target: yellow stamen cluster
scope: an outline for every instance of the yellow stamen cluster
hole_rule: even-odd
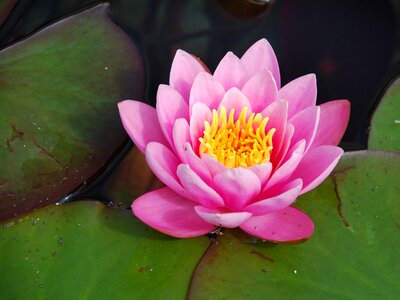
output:
[[[264,118],[260,113],[252,113],[247,120],[247,107],[244,107],[240,114],[238,119],[234,121],[235,109],[231,110],[228,115],[225,107],[221,106],[218,113],[214,108],[211,124],[207,121],[205,121],[204,137],[199,138],[200,143],[199,152],[200,155],[207,154],[214,158],[229,168],[242,167],[249,167],[255,165],[261,164],[270,160],[270,155],[273,148],[272,142],[272,138],[276,128],[271,129],[266,133],[265,131],[268,120],[268,116]]]

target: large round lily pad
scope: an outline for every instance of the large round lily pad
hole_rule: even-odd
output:
[[[321,186],[298,199],[298,206],[305,210],[315,222],[316,231],[313,237],[304,243],[292,245],[279,245],[257,240],[237,230],[226,231],[209,249],[198,266],[191,285],[189,299],[396,299],[400,293],[400,260],[399,256],[400,242],[399,230],[400,226],[400,154],[367,151],[347,154],[331,176]]]
[[[206,237],[185,240],[172,238],[152,230],[133,217],[130,211],[111,209],[97,202],[81,201],[60,206],[50,205],[24,217],[0,225],[0,299],[164,299],[184,299],[188,288],[193,270],[210,243]]]
[[[103,4],[63,20],[0,52],[0,144],[0,220],[8,217],[58,199],[71,192],[101,169],[113,153],[122,143],[125,137],[119,118],[116,103],[121,100],[129,98],[142,99],[144,89],[142,60],[138,50],[126,35],[110,21],[107,15],[108,5]]]
[[[400,77],[397,77],[388,87],[374,113],[371,123],[371,128],[369,136],[368,145],[369,149],[382,149],[400,152]]]

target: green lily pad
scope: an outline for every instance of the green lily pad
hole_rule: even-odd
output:
[[[116,105],[118,101],[129,98],[140,99],[143,95],[144,86],[143,63],[138,50],[126,35],[110,21],[107,15],[108,5],[102,4],[52,25],[27,39],[0,52],[0,138],[1,142],[0,153],[0,220],[59,199],[75,189],[101,169],[125,139],[125,133],[121,125]]]
[[[195,272],[188,299],[396,299],[400,293],[400,260],[399,256],[400,242],[399,228],[400,222],[400,155],[386,152],[366,151],[346,154],[334,173],[319,187],[299,198],[298,206],[307,212],[315,222],[316,228],[314,236],[304,243],[292,245],[279,245],[257,240],[238,230],[227,230],[208,250]]]
[[[371,121],[371,129],[369,134],[368,147],[369,149],[388,150],[400,152],[400,79],[398,76],[390,85],[380,101]]]
[[[184,299],[187,292],[193,269],[209,245],[209,241],[206,237],[191,239],[175,239],[154,231],[135,219],[130,211],[111,209],[97,202],[80,201],[59,206],[50,205],[26,216],[0,225],[0,299]]]

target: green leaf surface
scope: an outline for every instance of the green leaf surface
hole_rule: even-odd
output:
[[[187,292],[193,269],[209,245],[209,239],[204,237],[192,239],[175,239],[154,231],[133,217],[131,211],[111,209],[97,202],[80,201],[59,206],[50,205],[26,216],[0,225],[0,295],[0,299],[173,299],[184,299]]]
[[[142,99],[144,87],[143,62],[138,50],[124,33],[111,22],[107,15],[108,5],[102,4],[57,23],[22,41],[0,52],[0,160],[2,164],[0,171],[0,220],[10,216],[59,199],[72,191],[99,171],[125,139],[125,134],[119,118],[116,103],[121,100],[129,98]]]
[[[371,129],[369,134],[368,147],[370,149],[395,151],[400,152],[400,79],[398,76],[388,87],[373,115],[371,122]]]
[[[346,154],[333,174],[322,185],[298,199],[298,206],[309,214],[315,223],[316,229],[311,239],[303,243],[294,245],[274,244],[255,239],[238,230],[226,230],[208,250],[195,272],[189,296],[190,299],[396,299],[400,293],[400,259],[399,255],[400,243],[399,231],[400,227],[400,155],[386,152],[365,151]]]

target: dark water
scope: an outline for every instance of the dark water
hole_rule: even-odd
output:
[[[199,56],[212,71],[227,51],[232,51],[239,56],[252,44],[260,38],[267,38],[276,52],[280,65],[283,84],[299,76],[309,73],[316,73],[318,85],[318,103],[336,99],[349,99],[353,105],[349,127],[341,145],[348,150],[366,148],[369,118],[385,86],[400,70],[400,1],[396,0],[389,1],[341,0],[329,1],[307,0],[228,0],[154,0],[150,1],[134,0],[113,0],[111,4],[111,16],[114,22],[123,28],[139,46],[145,59],[147,77],[145,101],[154,104],[158,84],[168,82],[169,70],[175,50],[180,48]],[[99,2],[89,0],[79,1],[21,0],[16,7],[17,13],[5,25],[0,32],[0,37],[9,36],[8,42],[19,39],[62,17]],[[111,165],[111,169],[126,152],[120,153]],[[108,177],[106,172],[102,177]]]
[[[345,0],[326,1],[310,0],[156,0],[150,1],[132,0],[111,0],[111,16],[114,22],[123,28],[140,47],[145,59],[147,70],[147,94],[144,100],[154,104],[158,84],[167,82],[171,62],[176,49],[181,48],[198,56],[213,70],[228,50],[240,55],[252,44],[260,38],[267,38],[276,52],[281,67],[282,83],[286,83],[299,76],[309,73],[316,73],[318,82],[318,102],[323,103],[329,100],[345,98],[352,102],[352,111],[350,124],[343,141],[347,149],[365,148],[368,119],[382,89],[399,69],[400,55],[400,1]],[[92,5],[101,1],[86,0],[80,1],[20,0],[15,8],[19,13],[12,16],[14,20],[9,20],[0,33],[0,37],[7,35],[12,39],[17,40],[62,17]]]
[[[157,85],[161,82],[166,82],[172,55],[176,48],[182,48],[196,54],[213,70],[227,51],[233,51],[239,56],[256,40],[266,37],[275,49],[280,63],[283,84],[306,73],[316,73],[318,82],[318,104],[335,99],[349,99],[352,104],[352,113],[349,127],[343,141],[347,149],[364,148],[369,115],[382,88],[392,75],[398,61],[395,54],[399,51],[397,22],[399,15],[389,1],[328,1],[308,0],[292,1],[274,1],[273,5],[257,5],[250,1],[206,1],[201,5],[192,5],[197,1],[178,1],[171,4],[170,15],[163,11],[165,25],[161,28],[153,24],[150,37],[137,35],[146,55],[149,70],[149,82],[148,99],[154,102]],[[193,23],[177,22],[180,18],[184,20],[192,17]],[[197,27],[196,19],[200,24],[203,17],[207,21]]]

